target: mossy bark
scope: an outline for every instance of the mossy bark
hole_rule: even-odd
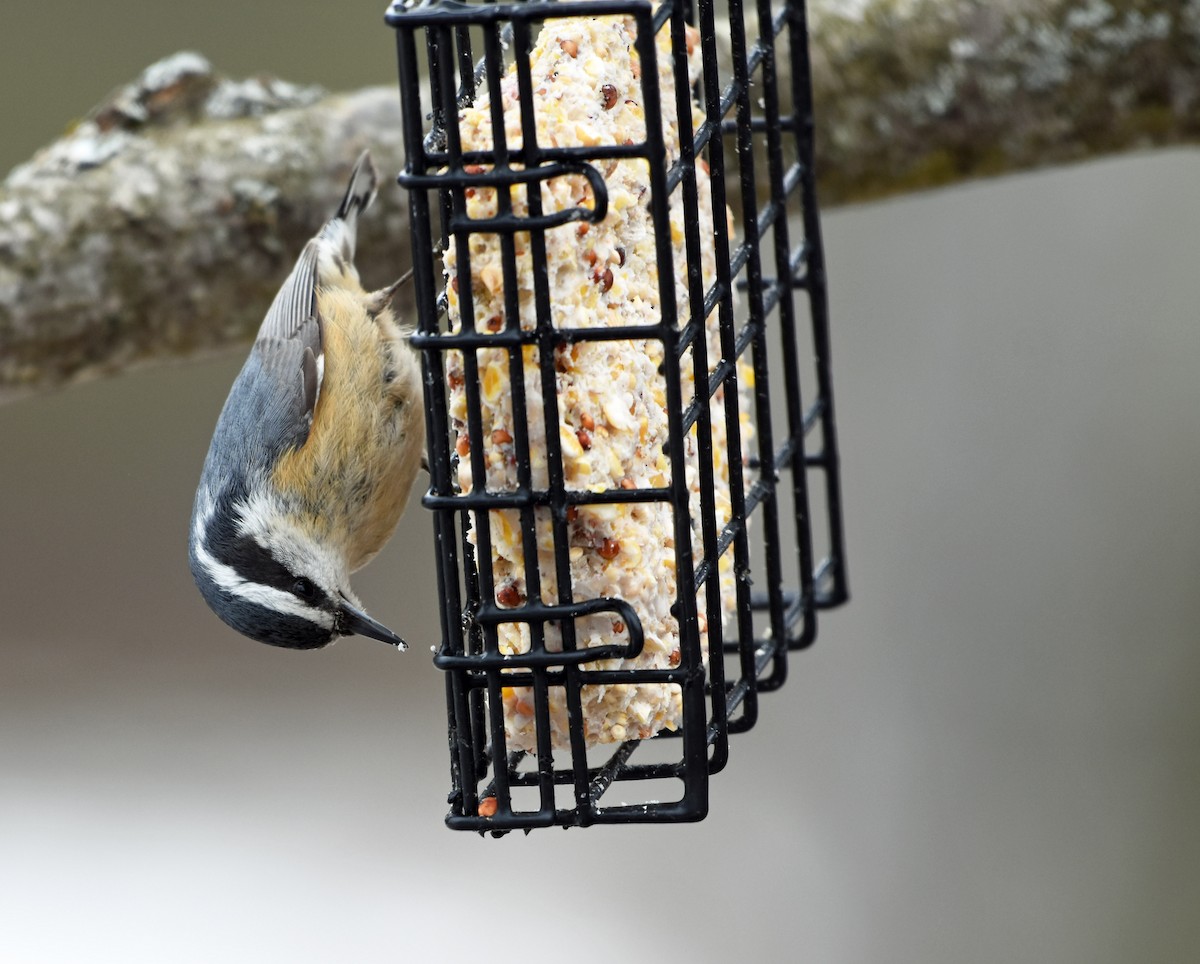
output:
[[[402,160],[399,101],[393,88],[376,88],[338,97],[268,79],[236,83],[219,79],[200,56],[178,55],[151,67],[138,81],[115,94],[57,142],[11,173],[0,188],[0,401],[147,362],[192,356],[248,341],[300,248],[335,207],[354,159],[368,142],[382,171],[398,171]],[[382,285],[398,277],[407,265],[407,213],[400,192],[385,190],[361,229],[359,266],[365,280]]]
[[[892,0],[869,0],[854,17],[822,8],[819,0],[812,33],[814,90],[821,199],[830,204],[857,201],[1141,147],[1194,142],[1200,135],[1200,0]]]

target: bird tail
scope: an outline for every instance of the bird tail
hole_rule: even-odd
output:
[[[354,165],[345,194],[334,216],[321,231],[320,238],[333,244],[346,264],[350,265],[354,263],[358,215],[368,207],[376,195],[378,180],[377,171],[368,151],[364,150]]]

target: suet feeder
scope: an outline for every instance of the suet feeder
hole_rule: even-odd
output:
[[[508,3],[415,0],[393,3],[386,17],[397,37],[406,162],[398,181],[409,193],[418,331],[413,340],[423,360],[431,482],[423,504],[433,512],[443,640],[433,661],[446,675],[451,781],[449,827],[497,833],[533,827],[700,820],[708,813],[708,779],[728,762],[729,736],[755,725],[761,694],[783,687],[790,653],[814,642],[818,612],[847,600],[824,263],[813,175],[812,110],[806,17],[803,0],[738,1],[548,0]]]

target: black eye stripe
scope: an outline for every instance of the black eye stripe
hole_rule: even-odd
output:
[[[249,581],[281,590],[295,595],[307,604],[323,608],[329,598],[308,579],[292,572],[277,560],[251,537],[238,532],[233,512],[216,512],[207,532],[205,541],[208,552],[219,562],[232,568],[240,576]],[[303,583],[304,593],[297,591]]]

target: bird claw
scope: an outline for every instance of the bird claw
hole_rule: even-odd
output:
[[[372,316],[376,316],[386,307],[390,304],[397,290],[410,281],[413,273],[411,269],[390,285],[367,294],[365,301],[366,311]]]

